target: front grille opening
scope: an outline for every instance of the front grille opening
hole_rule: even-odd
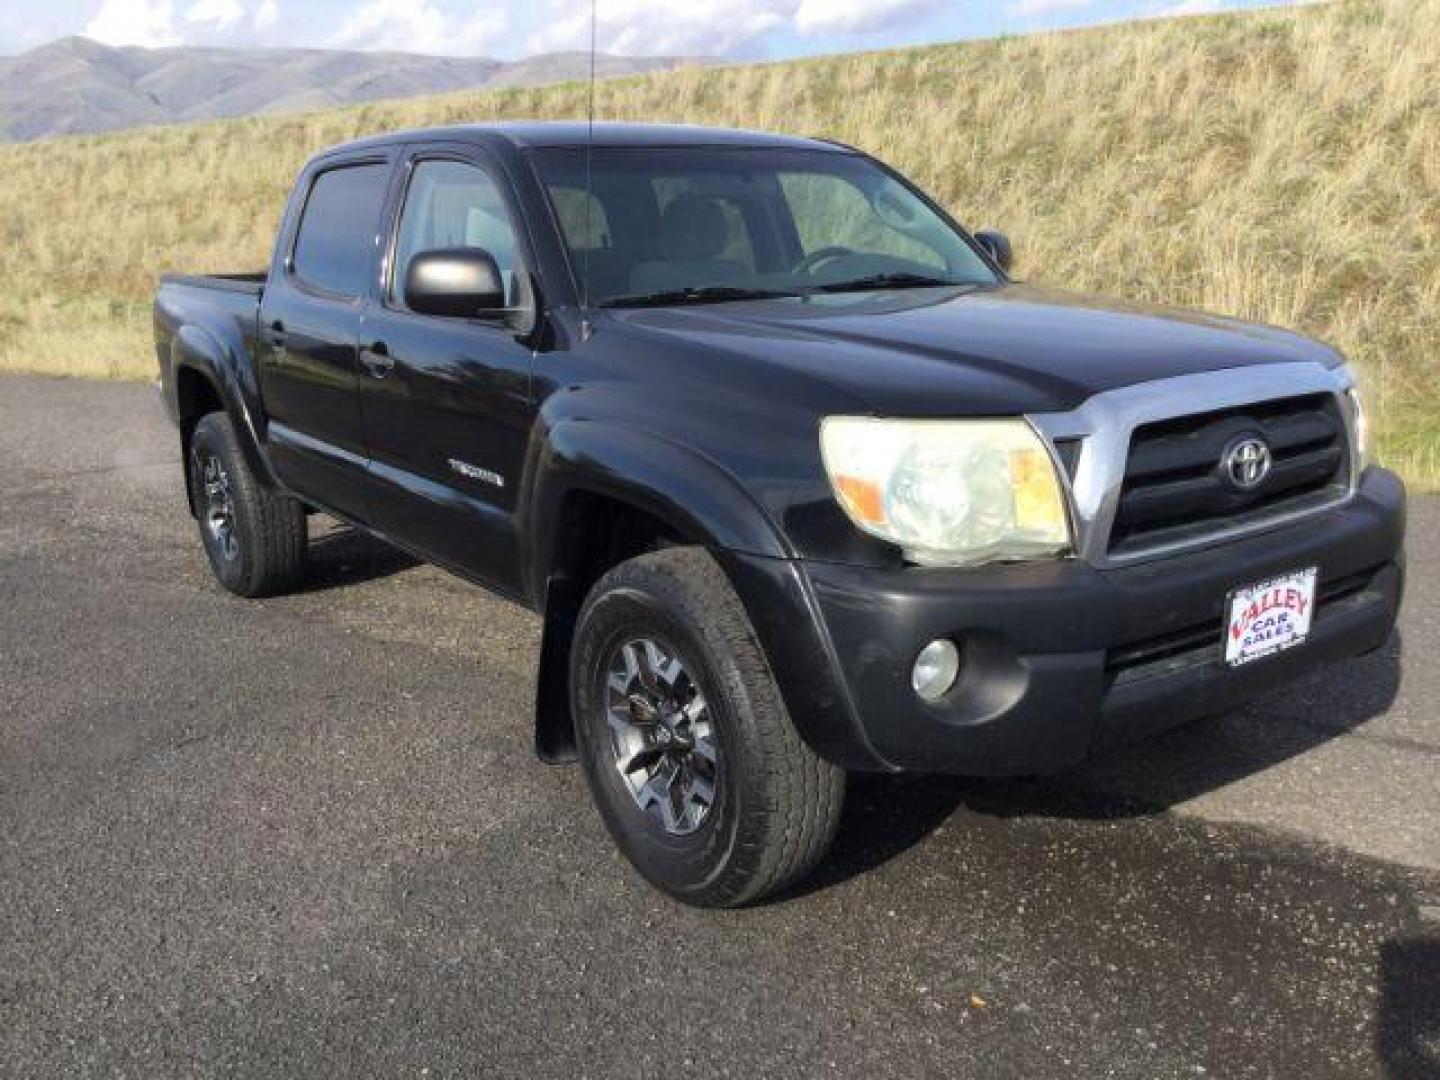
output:
[[[1131,553],[1164,544],[1197,540],[1225,528],[1263,521],[1266,517],[1325,503],[1344,490],[1349,467],[1347,432],[1336,398],[1330,394],[1317,394],[1180,417],[1143,425],[1133,432],[1119,503],[1109,539],[1111,553]],[[1220,465],[1228,447],[1246,434],[1262,437],[1272,450],[1272,468],[1265,482],[1250,492],[1228,482]]]
[[[1106,659],[1107,672],[1113,680],[1128,681],[1162,675],[1207,664],[1223,662],[1223,636],[1226,614],[1218,606],[1224,602],[1217,601],[1217,614],[1212,620],[1111,650]],[[1317,590],[1315,616],[1318,621],[1323,612],[1333,611],[1347,602],[1356,599],[1369,588],[1380,570],[1376,568],[1329,581],[1322,579]]]

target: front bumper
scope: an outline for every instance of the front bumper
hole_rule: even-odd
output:
[[[1393,473],[1371,468],[1346,506],[1261,535],[1130,567],[1099,571],[1077,560],[956,570],[912,568],[888,569],[730,557],[731,574],[757,625],[797,726],[818,752],[846,767],[985,775],[1043,774],[1076,765],[1099,745],[1134,738],[1245,702],[1312,669],[1381,647],[1392,632],[1403,590],[1404,489]],[[1309,565],[1319,567],[1319,592],[1310,637],[1302,646],[1233,670],[1222,662],[1223,602],[1231,589]],[[919,649],[939,636],[961,643],[965,669],[956,688],[935,706],[922,702],[910,688],[910,668]]]

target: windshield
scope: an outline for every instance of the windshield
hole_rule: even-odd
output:
[[[537,169],[554,207],[583,293],[595,304],[687,303],[866,289],[995,285],[998,278],[968,241],[910,189],[872,161],[859,155],[822,150],[703,148],[599,148],[594,151],[589,185],[584,148],[542,151],[535,156]]]

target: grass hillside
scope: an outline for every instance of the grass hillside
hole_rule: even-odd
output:
[[[753,67],[688,71],[601,84],[597,105],[602,118],[730,124],[839,138],[888,160],[918,180],[972,226],[1002,226],[1016,243],[1019,274],[1051,284],[1196,306],[1299,329],[1336,343],[1358,362],[1367,380],[1384,459],[1427,486],[1440,485],[1440,37],[1440,0],[1396,0],[1129,24],[1110,28]],[[502,117],[572,117],[584,113],[584,86],[568,85],[385,103],[310,115],[262,118],[0,147],[0,369],[146,378],[153,369],[147,300],[162,269],[206,271],[261,267],[294,172],[306,156],[330,143],[391,128]]]

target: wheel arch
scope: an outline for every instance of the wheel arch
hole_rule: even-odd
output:
[[[175,410],[181,443],[182,460],[188,464],[189,443],[195,426],[203,415],[217,411],[225,412],[235,429],[247,463],[260,481],[272,487],[278,486],[268,463],[260,449],[258,437],[237,372],[238,360],[233,350],[207,331],[194,325],[180,327],[171,342],[171,368],[174,380]],[[193,515],[194,511],[193,494],[187,481],[187,497]]]
[[[666,545],[691,545],[785,557],[789,553],[780,531],[733,476],[699,453],[658,436],[595,421],[566,421],[551,430],[539,455],[521,534],[530,538],[526,572],[531,595],[544,620],[536,696],[535,747],[541,759],[554,762],[574,760],[574,744],[568,693],[570,647],[577,616],[592,586],[611,566]]]

